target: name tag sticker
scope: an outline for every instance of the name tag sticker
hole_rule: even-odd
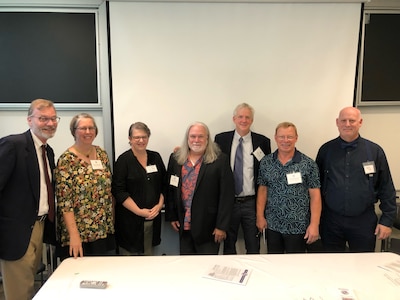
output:
[[[259,146],[253,153],[253,154],[259,162],[260,160],[261,162],[261,160],[265,155],[265,154]]]
[[[290,173],[285,176],[287,176],[287,180],[289,185],[294,184],[302,183],[302,179],[301,174],[300,172],[292,172],[294,173]]]
[[[171,175],[170,180],[170,185],[177,187],[178,187],[179,181],[179,177],[175,175]]]
[[[374,174],[376,173],[376,169],[374,161],[369,161],[362,163],[363,165],[364,171],[366,175],[370,174]]]
[[[103,168],[103,166],[101,160],[90,160],[92,167],[95,170],[102,170]]]
[[[157,166],[155,165],[148,165],[150,166],[146,166],[146,172],[149,173],[154,173],[158,171],[157,168]]]

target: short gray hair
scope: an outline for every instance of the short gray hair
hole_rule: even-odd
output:
[[[233,116],[236,116],[239,110],[245,108],[249,109],[250,110],[252,115],[252,119],[254,119],[255,110],[254,109],[252,106],[246,103],[242,103],[238,105],[237,105],[233,112]]]
[[[128,136],[131,137],[132,131],[134,129],[138,130],[142,130],[146,132],[147,136],[150,137],[151,133],[150,129],[148,127],[145,123],[141,122],[136,122],[132,124],[131,124],[129,128]]]
[[[98,133],[98,128],[95,121],[94,117],[87,113],[81,113],[76,115],[72,118],[72,119],[70,123],[70,131],[73,137],[75,138],[75,133],[79,123],[82,119],[91,119],[93,122],[95,129],[96,133],[96,137]]]

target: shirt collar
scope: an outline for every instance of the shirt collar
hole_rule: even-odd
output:
[[[244,142],[249,141],[247,140],[251,140],[251,131],[249,131],[249,133],[243,136],[242,137]],[[236,130],[235,129],[234,138],[234,139],[238,141],[241,136],[240,136]]]
[[[359,139],[360,141],[360,137],[359,135],[356,139],[350,142],[347,142],[343,140],[343,139],[339,137],[340,143],[342,149],[351,148],[356,148],[358,145]]]
[[[36,149],[40,149],[43,144],[43,143],[32,131],[31,129],[30,131],[31,135],[33,139],[34,143]]]
[[[296,147],[295,150],[295,151],[294,155],[290,161],[292,161],[296,163],[297,163],[301,161],[301,154],[297,149]],[[275,160],[278,159],[278,148],[272,155]]]

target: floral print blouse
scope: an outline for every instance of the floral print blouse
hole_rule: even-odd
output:
[[[97,157],[101,162],[103,167],[102,169],[93,168],[91,164],[84,161],[72,152],[68,150],[63,153],[58,160],[57,167],[55,172],[58,222],[58,231],[61,244],[63,246],[69,245],[69,234],[63,218],[63,212],[74,212],[75,220],[82,242],[92,242],[107,237],[107,234],[114,234],[113,215],[113,204],[111,190],[111,177],[112,177],[109,160],[106,152],[98,146],[95,146]]]

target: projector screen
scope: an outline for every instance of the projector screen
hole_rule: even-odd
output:
[[[193,121],[201,121],[209,125],[212,140],[216,133],[233,129],[232,115],[236,105],[245,101],[253,106],[256,112],[252,129],[271,138],[273,149],[277,149],[273,138],[276,125],[283,121],[293,122],[298,127],[299,139],[296,148],[314,159],[321,144],[338,135],[335,120],[341,107],[353,105],[362,3],[247,3],[109,2],[111,59],[115,153],[116,157],[129,148],[128,141],[128,129],[131,123],[141,121],[147,124],[152,132],[148,148],[159,152],[167,165],[169,155],[174,147],[181,144],[186,129]]]

